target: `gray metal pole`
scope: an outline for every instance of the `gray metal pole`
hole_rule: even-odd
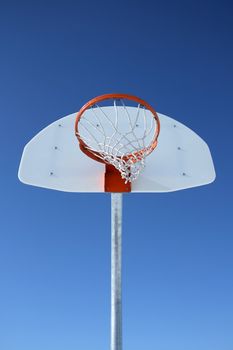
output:
[[[112,233],[111,246],[111,350],[122,350],[122,306],[121,283],[121,273],[122,265],[121,267],[122,259],[121,255],[122,253],[122,193],[111,193],[111,229]]]

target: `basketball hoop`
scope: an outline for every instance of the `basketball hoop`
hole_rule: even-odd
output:
[[[94,98],[85,104],[80,110],[77,115],[75,123],[75,134],[79,142],[80,148],[87,156],[99,162],[106,164],[105,183],[105,192],[130,192],[131,188],[131,182],[136,180],[145,165],[145,159],[156,147],[160,129],[160,124],[158,116],[155,110],[145,101],[135,96],[124,94],[106,94],[101,96]],[[109,104],[109,100],[113,100],[113,106]]]
[[[160,113],[159,118],[153,108],[143,100],[133,96],[121,94],[108,94],[92,99],[77,112],[58,119],[36,134],[25,146],[21,160],[18,175],[21,182],[33,186],[72,193],[98,193],[111,192],[111,237],[111,350],[122,350],[122,214],[123,196],[121,192],[144,193],[164,193],[207,185],[214,181],[216,175],[210,151],[205,141],[193,131],[175,119]],[[139,181],[134,181],[139,175],[144,165],[146,157],[155,149],[160,130],[160,122],[162,131],[159,140],[159,147],[147,158],[148,164]],[[103,177],[104,163],[106,168],[105,181],[98,181]],[[74,135],[74,123],[75,133],[79,142],[80,150],[77,146],[77,141]],[[84,155],[83,152],[91,158],[98,162],[93,161]],[[138,213],[139,219],[143,216]]]

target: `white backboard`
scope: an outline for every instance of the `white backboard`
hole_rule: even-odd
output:
[[[104,181],[105,165],[91,159],[81,152],[74,130],[75,120],[77,113],[74,113],[56,121],[41,131],[25,146],[20,165],[18,174],[20,181],[26,184],[56,190],[71,192],[104,192]],[[161,129],[156,149],[146,158],[146,167],[139,176],[131,185],[132,192],[170,192],[203,185],[213,182],[215,178],[215,172],[210,152],[206,143],[194,132],[179,122],[165,115],[158,113],[161,125]]]

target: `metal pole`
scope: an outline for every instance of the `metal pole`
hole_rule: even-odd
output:
[[[111,350],[122,350],[122,307],[121,284],[121,261],[122,239],[122,193],[111,193],[111,229],[112,233],[111,246]]]

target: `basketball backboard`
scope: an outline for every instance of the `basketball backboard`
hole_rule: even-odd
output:
[[[74,129],[75,121],[77,113],[73,113],[54,122],[41,131],[25,146],[20,165],[18,174],[20,181],[26,184],[56,190],[71,192],[95,192],[104,193],[104,176],[105,168],[104,164],[95,161],[84,154],[80,149],[75,136]],[[215,180],[215,172],[211,155],[208,146],[197,134],[187,127],[174,119],[158,112],[161,127],[158,144],[156,148],[146,159],[146,165],[139,177],[132,182],[131,191],[136,193],[145,192],[170,192],[208,184]],[[114,112],[112,106],[105,106],[104,109],[110,114]],[[119,109],[119,113],[123,113],[123,110]],[[130,107],[133,111],[134,107]]]

